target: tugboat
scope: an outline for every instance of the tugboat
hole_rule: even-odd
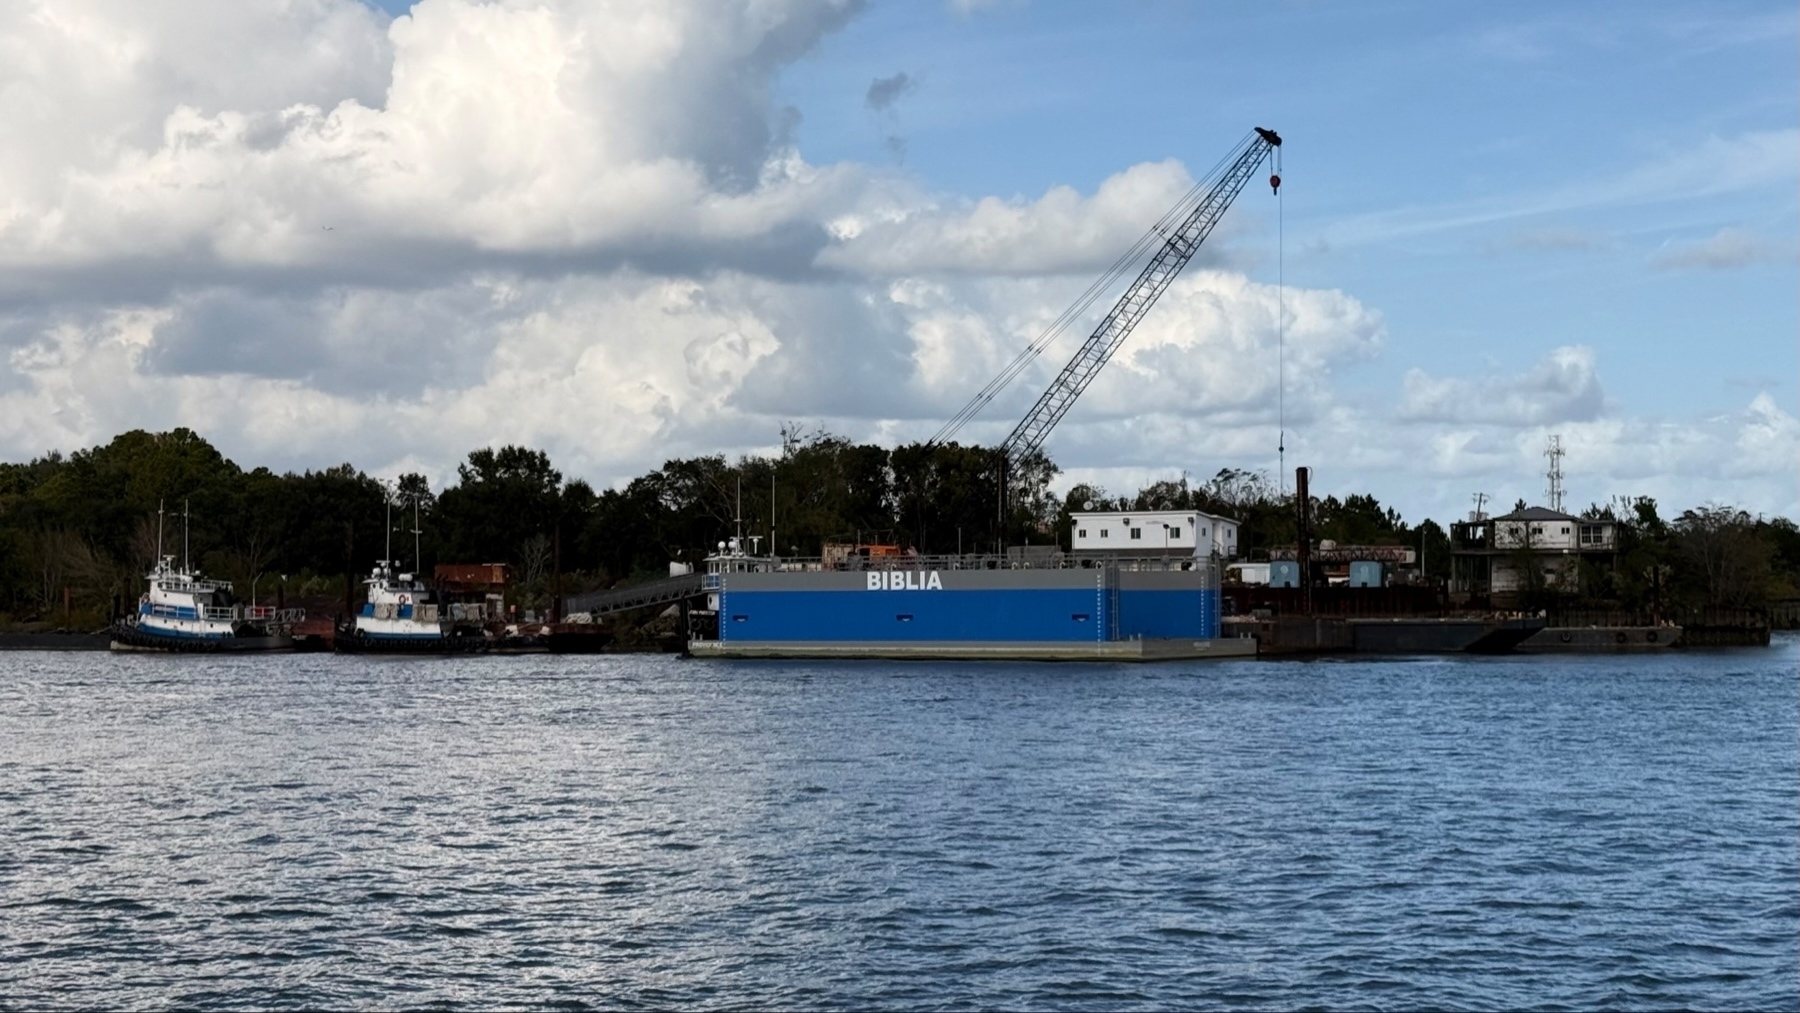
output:
[[[280,609],[236,602],[230,582],[204,579],[185,563],[177,569],[172,555],[160,555],[162,512],[159,508],[159,560],[147,577],[150,589],[140,598],[136,613],[113,622],[110,649],[117,651],[201,652],[284,650],[293,649],[292,626],[305,617],[302,609]],[[184,507],[184,548],[186,514]]]
[[[365,579],[366,601],[356,615],[340,622],[334,632],[333,647],[337,652],[358,653],[446,654],[479,652],[488,649],[489,640],[477,617],[464,615],[465,606],[451,605],[446,607],[434,600],[433,590],[414,573],[398,572],[398,563],[390,558],[378,561],[370,578]],[[415,562],[419,559],[417,502],[415,498]]]
[[[438,654],[479,652],[487,648],[489,640],[481,626],[457,615],[458,606],[445,608],[433,601],[433,591],[413,573],[400,573],[394,560],[379,560],[370,577],[364,581],[368,589],[365,603],[356,615],[338,625],[332,646],[339,652]]]

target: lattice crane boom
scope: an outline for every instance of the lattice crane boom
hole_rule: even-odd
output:
[[[1205,240],[1260,164],[1282,145],[1276,132],[1259,127],[1247,136],[1236,153],[1177,226],[1152,229],[1164,239],[1135,280],[1001,445],[1007,460],[1016,461],[1038,448]],[[970,403],[932,442],[939,442],[973,416],[1043,348],[1054,335],[1048,332]],[[1072,316],[1068,312],[1052,330],[1056,330]],[[1271,186],[1279,187],[1279,175],[1270,176]]]
[[[1136,279],[1001,445],[1011,461],[1040,448],[1049,434],[1200,247],[1263,160],[1282,143],[1276,132],[1256,127],[1254,138],[1152,257]],[[1271,180],[1278,186],[1278,175]]]

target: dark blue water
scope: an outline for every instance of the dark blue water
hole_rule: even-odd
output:
[[[656,657],[375,660],[324,656],[206,659],[19,653],[0,658],[0,1007],[1041,1008],[1794,1008],[1800,988],[1800,640],[1763,650],[1624,658],[1512,658],[1119,666],[717,663]]]

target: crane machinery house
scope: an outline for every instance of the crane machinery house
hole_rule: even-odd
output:
[[[1216,556],[1228,560],[1237,556],[1238,521],[1194,510],[1148,510],[1144,511],[1117,511],[1075,512],[1071,514],[1070,548],[1077,556],[1152,555]]]

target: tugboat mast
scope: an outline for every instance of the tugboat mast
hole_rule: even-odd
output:
[[[392,493],[387,491],[384,485],[385,519],[384,527],[385,531],[384,556],[382,562],[384,567],[391,567],[392,563],[391,538],[392,532]]]
[[[417,492],[413,496],[414,504],[414,527],[412,531],[415,537],[415,566],[414,571],[416,580],[418,574],[422,569],[422,558],[420,546],[421,529],[419,522],[419,498]]]

